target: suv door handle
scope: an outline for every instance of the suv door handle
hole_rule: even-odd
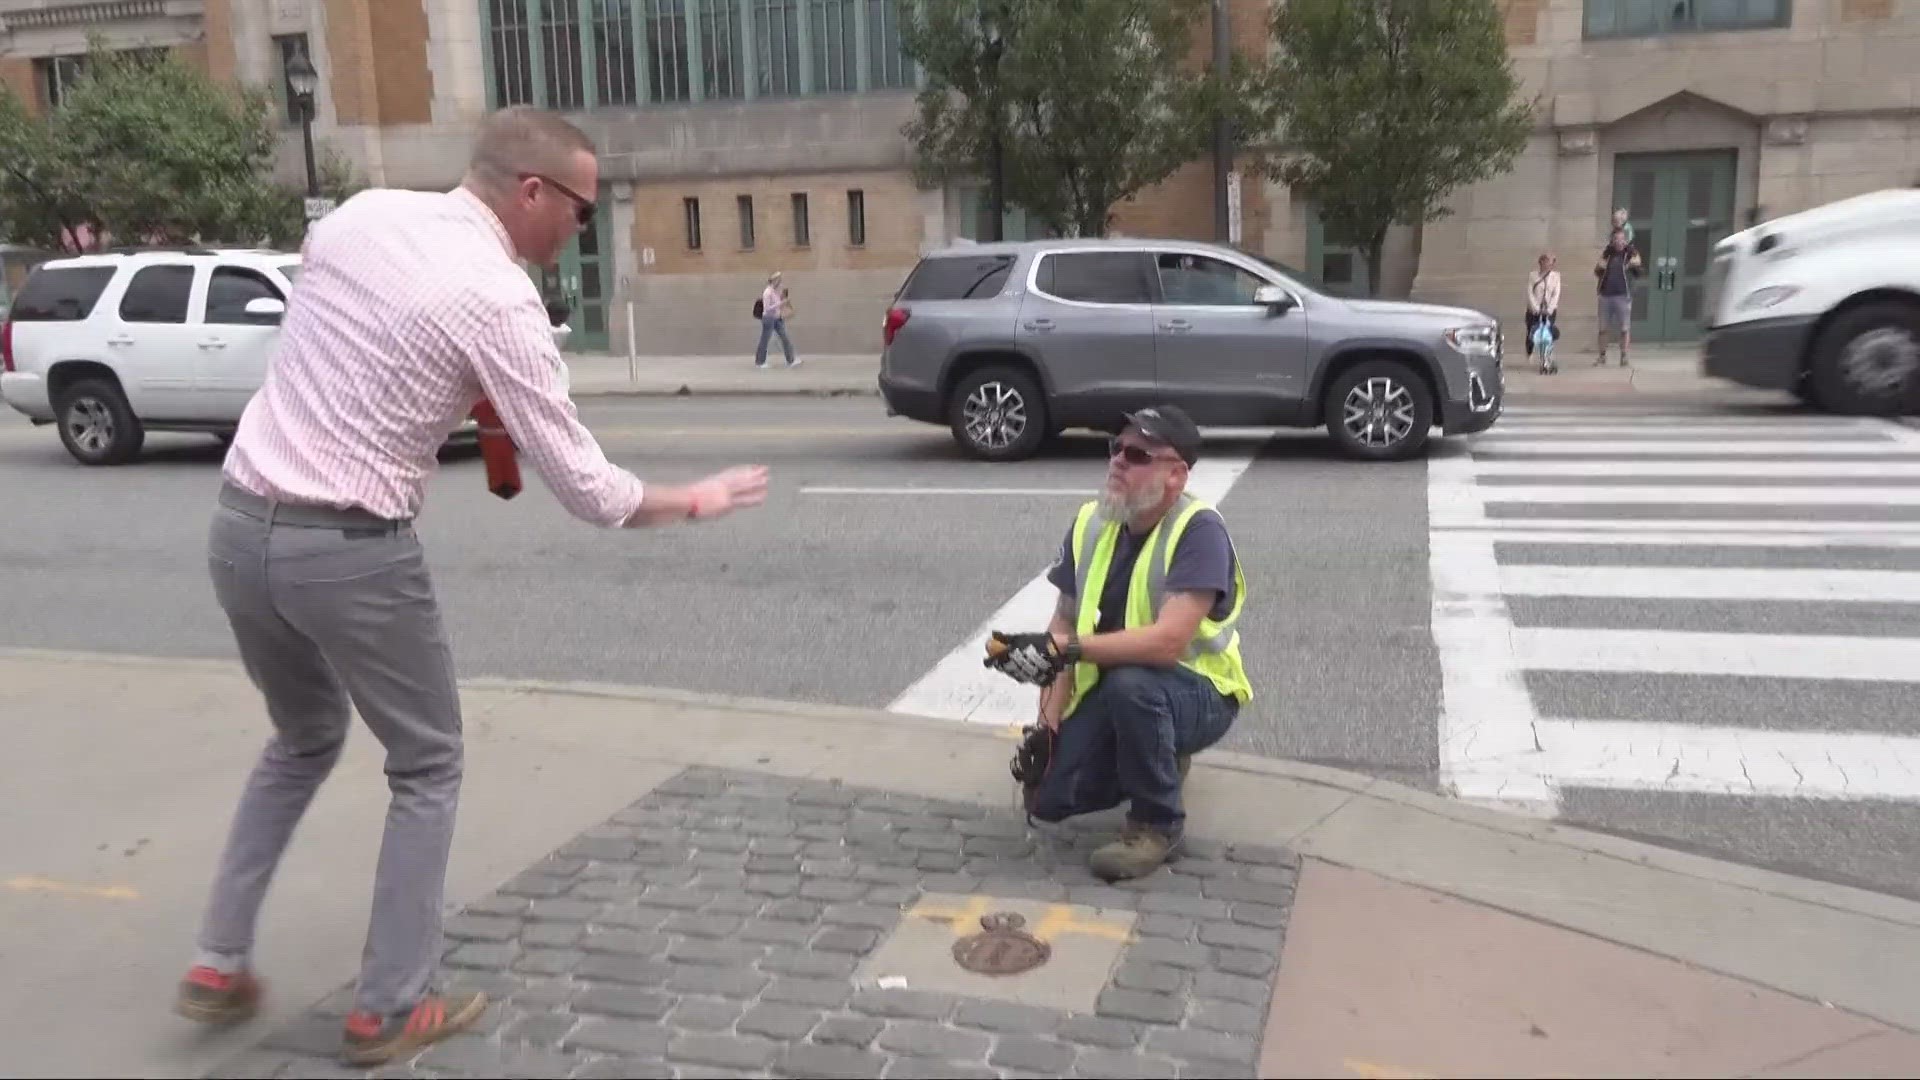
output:
[[[1161,325],[1163,328],[1175,332],[1185,332],[1191,329],[1192,325],[1190,321],[1186,319],[1173,319]]]
[[[1053,329],[1055,324],[1051,319],[1039,318],[1027,321],[1023,324],[1025,329],[1038,332],[1047,332]]]
[[[126,346],[135,344],[135,339],[130,336],[123,335],[107,339],[109,345]]]
[[[224,340],[216,338],[203,339],[199,344],[202,349],[223,349],[228,346]]]

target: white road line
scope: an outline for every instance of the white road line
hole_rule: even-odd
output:
[[[1577,786],[1624,790],[1832,799],[1920,799],[1920,738],[1841,732],[1789,732],[1620,721],[1544,719],[1538,723],[1556,787]]]
[[[1757,456],[1848,457],[1881,457],[1920,449],[1920,445],[1906,445],[1894,439],[1850,441],[1741,440],[1619,440],[1493,439],[1478,435],[1471,440],[1474,451],[1505,452],[1538,456],[1637,456],[1715,458],[1731,458]]]
[[[1755,532],[1694,532],[1652,531],[1624,534],[1589,531],[1509,529],[1489,527],[1484,532],[1497,543],[1525,543],[1603,546],[1607,547],[1676,546],[1814,548],[1833,547],[1905,549],[1920,549],[1920,529],[1901,534],[1834,534],[1829,532],[1777,533]]]
[[[1920,571],[1689,567],[1530,565],[1504,565],[1499,568],[1499,586],[1507,595],[1677,600],[1781,600],[1851,602],[1920,602]]]
[[[1010,632],[1043,630],[1050,620],[1058,593],[1042,573],[1024,586],[959,645],[889,704],[888,711],[998,725],[1031,723],[1037,711],[1038,689],[1021,685],[983,666],[985,643],[992,629]],[[1251,464],[1253,453],[1204,459],[1192,468],[1187,487],[1196,497],[1217,505]],[[1093,490],[1043,489],[1046,494],[1077,494],[1089,499],[1096,494]],[[1059,535],[1063,536],[1072,522],[1069,514],[1059,519]],[[1051,549],[1034,556],[1047,559],[1054,553]]]
[[[1537,476],[1548,482],[1560,477],[1618,477],[1622,478],[1681,477],[1839,478],[1920,478],[1920,461],[1821,460],[1815,461],[1788,461],[1632,460],[1624,461],[1475,459],[1474,472],[1480,476]]]
[[[1619,424],[1613,423],[1555,424],[1529,421],[1525,423],[1502,424],[1486,433],[1504,438],[1585,437],[1612,436],[1627,439],[1658,438],[1665,435],[1689,431],[1733,438],[1783,438],[1858,435],[1871,429],[1858,424],[1761,422],[1702,425],[1684,421],[1660,424]]]
[[[831,486],[801,486],[799,493],[805,495],[876,496],[1076,496],[1084,499],[1095,497],[1098,493],[1096,488],[943,487],[919,487],[909,486],[889,487]]]
[[[1429,539],[1432,594],[1431,627],[1442,671],[1442,705],[1438,722],[1439,778],[1442,788],[1461,798],[1547,816],[1557,812],[1557,801],[1545,777],[1545,761],[1534,730],[1535,710],[1513,653],[1511,627],[1491,538],[1463,532],[1432,532]],[[1469,460],[1463,456],[1437,456],[1429,460],[1429,516],[1434,521],[1484,518]]]
[[[1898,536],[1920,533],[1920,521],[1845,521],[1746,519],[1503,518],[1471,519],[1456,513],[1448,522],[1431,524],[1434,529],[1464,529],[1519,532],[1528,530],[1641,534],[1655,531],[1674,532],[1733,532],[1755,534],[1852,534]]]
[[[1792,679],[1840,679],[1877,682],[1920,683],[1920,638],[1692,632],[1551,627],[1514,629],[1514,653],[1525,669],[1638,674],[1722,675]]]
[[[1637,504],[1689,505],[1708,504],[1819,505],[1920,505],[1920,486],[1830,487],[1802,486],[1726,486],[1582,485],[1488,485],[1481,487],[1481,498],[1488,503]]]

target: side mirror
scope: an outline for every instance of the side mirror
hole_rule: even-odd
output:
[[[1254,295],[1254,303],[1267,307],[1272,314],[1282,314],[1296,306],[1293,297],[1285,290],[1277,286],[1265,285],[1257,288]]]
[[[242,310],[249,318],[262,323],[278,323],[284,316],[286,309],[285,303],[278,299],[267,297],[258,297],[247,302]]]

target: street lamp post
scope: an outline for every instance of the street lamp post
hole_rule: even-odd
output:
[[[316,110],[317,72],[306,55],[302,52],[288,63],[287,77],[301,121],[308,197],[319,198],[320,192],[313,145],[312,126]]]

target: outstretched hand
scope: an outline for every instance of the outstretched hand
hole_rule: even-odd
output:
[[[738,509],[761,505],[765,500],[768,488],[768,469],[764,466],[736,466],[710,476],[690,486],[694,497],[691,516],[702,519],[719,517]]]

